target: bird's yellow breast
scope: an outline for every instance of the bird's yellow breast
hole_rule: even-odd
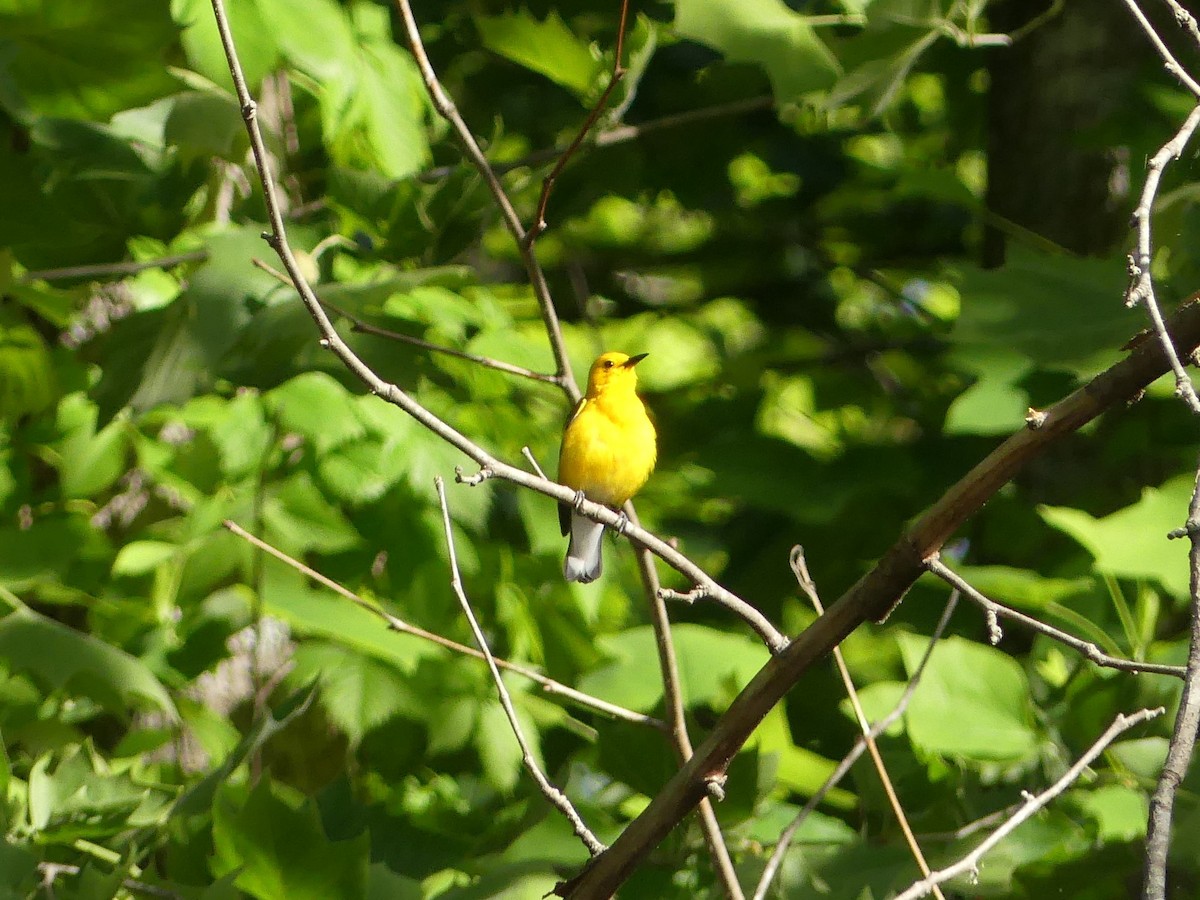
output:
[[[647,480],[656,463],[656,432],[641,401],[630,389],[615,396],[605,394],[585,400],[565,430],[560,458],[559,481],[582,492],[590,499],[614,507],[620,506],[638,492]]]

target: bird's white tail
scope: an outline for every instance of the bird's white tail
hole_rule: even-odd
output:
[[[565,579],[569,582],[591,583],[600,576],[602,569],[602,543],[604,526],[573,511],[571,518],[571,534],[567,554],[564,560],[563,569]]]

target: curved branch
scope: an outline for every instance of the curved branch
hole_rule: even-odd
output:
[[[605,853],[594,859],[579,875],[558,887],[557,893],[575,900],[610,897],[647,855],[704,796],[706,779],[722,773],[761,720],[799,680],[806,670],[867,619],[883,620],[925,569],[925,561],[939,550],[950,536],[1029,461],[1106,410],[1129,402],[1169,368],[1158,341],[1142,341],[1129,356],[1032,420],[1032,425],[1011,436],[942,496],[881,559],[872,570],[847,591],[824,614],[767,663],[735,699],[693,756]],[[1169,324],[1177,353],[1187,357],[1200,343],[1200,302],[1194,297],[1178,310]]]
[[[451,125],[465,153],[486,181],[508,230],[517,244],[537,299],[555,358],[558,376],[573,403],[579,399],[580,392],[574,378],[558,318],[544,273],[533,249],[529,236],[499,179],[455,105],[441,85],[426,52],[409,0],[394,0],[402,19],[409,44],[434,107]]]
[[[480,466],[480,473],[465,482],[476,483],[490,477],[499,477],[568,504],[575,504],[576,491],[502,462],[420,404],[396,385],[383,381],[340,337],[298,264],[288,240],[262,135],[256,119],[256,105],[250,94],[231,33],[222,0],[211,0],[219,31],[263,187],[264,200],[272,230],[263,236],[280,258],[301,299],[319,329],[321,346],[332,351],[354,376],[360,379],[371,393],[398,407]],[[661,539],[641,528],[628,525],[627,520],[606,506],[586,500],[576,507],[581,514],[614,528],[619,526],[630,540],[646,548],[706,590],[706,595],[743,618],[776,653],[786,645],[786,638],[756,609],[717,583],[698,566]],[[554,318],[551,340],[564,378],[563,388],[577,397],[578,389],[565,365],[565,347],[555,337],[558,319]],[[396,0],[407,9],[407,0]]]

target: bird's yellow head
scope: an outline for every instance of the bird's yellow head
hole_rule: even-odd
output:
[[[594,397],[605,391],[623,390],[633,391],[637,383],[635,366],[648,355],[644,353],[632,357],[622,352],[610,351],[598,357],[591,366],[588,378],[587,397]]]

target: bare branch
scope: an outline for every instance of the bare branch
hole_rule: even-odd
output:
[[[1153,252],[1151,236],[1152,209],[1164,169],[1174,159],[1178,159],[1200,123],[1200,104],[1198,104],[1177,131],[1150,160],[1147,166],[1147,176],[1138,205],[1132,215],[1137,235],[1135,252],[1128,258],[1132,282],[1127,294],[1127,306],[1144,303],[1155,333],[1164,350],[1175,378],[1176,393],[1194,413],[1200,414],[1200,398],[1180,361],[1164,322],[1154,290],[1152,275]],[[1173,55],[1138,5],[1137,0],[1124,0],[1127,6],[1163,60],[1166,70],[1185,86],[1200,100],[1200,85],[1183,67]],[[1189,26],[1193,34],[1200,35],[1194,18],[1172,0],[1167,0],[1181,26]]]
[[[1195,524],[1200,521],[1200,468],[1189,507],[1188,532],[1191,543],[1190,558],[1191,628],[1186,674],[1178,711],[1164,764],[1151,800],[1146,840],[1146,867],[1143,885],[1143,900],[1165,900],[1167,884],[1167,862],[1175,797],[1191,762],[1200,726],[1200,531]]]
[[[874,739],[884,732],[904,714],[919,684],[934,648],[942,636],[957,605],[959,592],[953,591],[920,660],[895,707],[860,737],[826,780],[810,798],[781,834],[766,867],[761,875],[752,900],[764,900],[771,883],[775,877],[798,830],[825,797],[845,776],[867,748],[867,735]]]
[[[1200,47],[1200,28],[1195,17],[1176,0],[1164,0],[1171,10],[1179,26],[1189,33],[1195,43]]]
[[[1200,99],[1200,85],[1182,66],[1167,47],[1138,5],[1137,0],[1123,0],[1163,60],[1166,71],[1178,80],[1198,99]]]
[[[413,54],[434,107],[451,125],[465,153],[487,183],[507,228],[518,246],[540,308],[556,363],[558,377],[572,402],[579,400],[580,392],[574,378],[558,318],[544,273],[531,245],[526,231],[499,179],[455,105],[441,85],[426,52],[409,0],[395,0]]]
[[[79,876],[82,867],[76,865],[44,861],[39,863],[37,867],[42,876],[41,888],[47,892],[48,896],[53,897],[53,884],[60,876]],[[182,895],[172,890],[131,878],[123,878],[120,886],[130,892],[164,900],[182,900]]]
[[[922,875],[928,878],[932,872],[908,822],[907,816],[900,802],[875,741],[871,726],[862,707],[857,690],[839,647],[833,647],[833,655],[836,666],[853,708],[867,749],[901,830]],[[809,572],[802,546],[797,545],[792,548],[789,562],[800,586],[820,616],[825,611],[816,586]],[[939,900],[946,900],[935,884],[932,891]]]
[[[1196,413],[1200,413],[1200,400],[1176,352],[1165,325],[1155,293],[1151,271],[1153,259],[1151,228],[1152,210],[1164,169],[1174,159],[1178,159],[1200,122],[1200,105],[1197,105],[1174,136],[1152,157],[1147,166],[1147,175],[1138,205],[1132,214],[1136,230],[1136,251],[1128,257],[1132,282],[1127,294],[1127,306],[1144,303],[1155,333],[1163,347],[1175,377],[1176,393]]]
[[[669,618],[652,555],[643,548],[635,548],[636,555],[645,593],[649,603],[651,619],[663,682],[664,701],[673,747],[680,765],[686,764],[694,752],[687,727],[683,694]],[[727,896],[733,900],[743,900],[744,896],[710,797],[700,799],[699,808],[701,825],[714,867]],[[639,524],[633,501],[625,503],[624,511],[632,524]]]
[[[522,446],[522,454],[527,459],[538,476],[545,479],[547,477],[532,452],[528,446]]]
[[[1059,440],[1114,406],[1124,406],[1169,368],[1158,341],[1144,341],[1116,364],[1048,409],[1040,429],[1020,428],[943,494],[854,586],[847,590],[825,613],[770,660],[732,702],[687,763],[668,782],[603,855],[592,861],[584,871],[561,887],[559,893],[577,900],[607,899],[705,794],[705,778],[723,772],[757,725],[814,664],[866,619],[883,620],[925,569],[925,560],[939,550],[958,528],[1026,464]],[[1179,348],[1186,356],[1200,341],[1200,302],[1194,299],[1179,307],[1169,325]]]
[[[561,811],[592,856],[598,855],[606,848],[587,827],[567,796],[547,779],[538,766],[531,749],[524,735],[499,669],[474,614],[462,584],[443,479],[437,475],[435,483],[441,509],[451,568],[451,586],[460,603],[480,649],[485,658],[495,683],[500,701],[521,750],[524,765],[546,799]]]
[[[78,278],[102,278],[127,276],[151,269],[167,269],[184,263],[205,261],[208,257],[206,249],[141,261],[132,261],[87,265],[25,272],[20,280],[25,283],[41,280],[46,281],[64,280]]]
[[[486,658],[481,651],[413,625],[395,616],[245,530],[235,522],[226,519],[223,526],[237,536],[355,604],[383,621],[392,630],[430,642],[453,652],[482,660]],[[582,707],[635,724],[649,726],[661,731],[668,731],[668,726],[660,719],[635,712],[584,693],[552,679],[529,667],[497,658],[495,662],[500,667],[533,681],[547,694],[560,696]]]
[[[344,309],[318,296],[323,307],[350,321],[353,331],[377,336],[418,347],[433,352],[451,356],[510,374],[562,387],[562,380],[559,376],[535,371],[499,360],[432,343],[413,336],[376,326],[361,319]],[[251,261],[255,266],[271,275],[286,286],[295,287],[290,278],[262,260],[256,258]]]
[[[229,27],[222,0],[211,0],[220,34],[262,182],[265,203],[272,231],[264,237],[279,255],[292,282],[320,332],[320,345],[332,351],[355,376],[374,394],[402,409],[426,428],[456,448],[481,467],[479,477],[463,477],[464,483],[475,483],[494,476],[537,491],[562,502],[575,504],[576,491],[495,459],[491,455],[395,385],[382,380],[340,337],[300,268],[288,241],[256,114],[256,106],[249,93]],[[707,595],[747,621],[775,653],[787,644],[786,638],[749,604],[715,582],[697,565],[662,540],[639,527],[626,526],[628,521],[606,506],[586,500],[576,507],[580,514],[613,528],[621,525],[625,536],[654,553],[695,583],[706,587]],[[558,335],[557,318],[552,322],[544,315],[554,351],[562,366],[566,357]],[[567,369],[562,388],[575,398],[579,391]],[[432,71],[421,49],[422,71],[432,78]],[[416,31],[406,0],[397,0],[407,12],[406,20]],[[449,105],[435,78],[431,87]]]
[[[596,132],[590,143],[598,149],[616,146],[639,139],[647,134],[719,118],[772,109],[774,105],[773,97],[769,95],[755,97],[689,110],[634,124],[615,125]],[[540,149],[515,160],[503,162],[489,162],[494,172],[499,175],[518,169],[542,164],[557,159],[567,151],[567,144]],[[417,176],[422,181],[433,182],[446,178],[458,169],[456,165],[447,165],[429,169]]]
[[[1167,675],[1180,678],[1184,677],[1185,671],[1184,667],[1114,657],[1100,650],[1094,643],[1080,639],[1039,620],[992,600],[981,593],[943,563],[935,553],[926,562],[926,568],[985,610],[989,617],[1000,616],[1017,622],[1078,651],[1094,664],[1127,672]]]
[[[1025,803],[1001,826],[958,862],[914,884],[895,899],[897,900],[916,900],[927,895],[935,886],[965,873],[976,871],[981,858],[1017,828],[1064,791],[1081,776],[1086,768],[1122,733],[1163,713],[1162,707],[1155,709],[1144,709],[1130,715],[1119,715],[1109,727],[1066,773],[1048,789],[1037,795],[1028,795]]]
[[[623,62],[629,0],[621,0],[618,29],[612,70],[608,83],[575,137],[563,152],[550,172],[544,179],[535,217],[526,237],[526,243],[531,247],[547,226],[545,216],[551,192],[558,177],[575,154],[607,105],[610,96],[627,72]]]

